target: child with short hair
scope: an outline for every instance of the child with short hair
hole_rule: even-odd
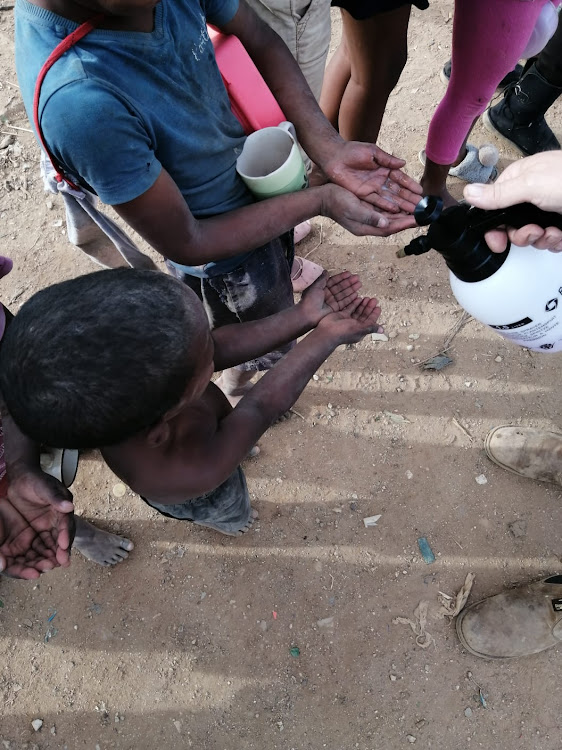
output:
[[[368,333],[382,330],[377,323],[380,313],[376,298],[358,298],[359,278],[346,271],[330,278],[325,274],[309,288],[297,305],[258,321],[229,325],[211,331],[202,303],[190,288],[172,277],[153,271],[118,269],[98,272],[54,285],[34,295],[20,310],[6,334],[0,354],[0,388],[12,419],[29,439],[56,447],[99,448],[111,469],[152,507],[173,518],[188,520],[232,536],[248,530],[255,519],[240,464],[267,428],[292,406],[315,371],[338,345],[358,341]],[[259,356],[311,331],[233,407],[211,379],[212,373]]]

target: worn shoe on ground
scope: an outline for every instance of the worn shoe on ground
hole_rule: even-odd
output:
[[[501,593],[476,603],[461,612],[456,621],[457,634],[464,648],[471,654],[482,658],[499,660],[520,657],[538,653],[558,644],[562,639],[562,574],[544,580]]]
[[[485,441],[485,450],[488,457],[495,463],[506,470],[527,478],[562,485],[562,434],[528,427],[522,427],[505,425],[494,428],[488,435]]]

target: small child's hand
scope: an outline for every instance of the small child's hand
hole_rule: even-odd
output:
[[[344,309],[330,314],[323,318],[318,325],[317,329],[335,338],[338,344],[356,343],[369,333],[383,332],[383,328],[377,324],[381,311],[376,298],[363,297],[352,300]]]
[[[299,306],[304,314],[310,322],[312,326],[316,326],[326,315],[345,310],[353,301],[357,300],[361,283],[358,276],[346,270],[336,275],[329,277],[325,271],[303,294]]]

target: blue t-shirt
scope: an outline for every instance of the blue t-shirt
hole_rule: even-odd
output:
[[[39,115],[45,141],[64,171],[95,192],[105,204],[115,205],[136,199],[153,185],[164,166],[185,198],[191,212],[198,218],[221,214],[252,202],[252,197],[234,168],[245,139],[242,126],[232,113],[206,27],[207,22],[220,26],[231,20],[238,9],[238,0],[163,0],[155,7],[153,32],[147,33],[94,29],[51,67],[43,83],[39,104]],[[42,65],[58,43],[79,25],[24,0],[16,0],[16,70],[28,116],[33,123],[33,99],[36,80]],[[239,264],[246,255],[204,266],[206,270],[223,273]]]

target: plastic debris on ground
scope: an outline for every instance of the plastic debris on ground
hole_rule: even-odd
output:
[[[410,423],[408,419],[401,415],[393,412],[387,411],[383,411],[384,416],[388,417],[391,421],[397,424],[405,424]]]
[[[461,612],[465,605],[470,594],[475,578],[475,573],[469,572],[462,587],[454,597],[440,592],[438,597],[441,607],[439,614],[443,617],[447,617],[451,618],[455,617]]]
[[[435,562],[435,556],[428,541],[426,537],[420,537],[417,541],[420,552],[425,563],[428,564]]]
[[[300,649],[297,647],[295,646],[290,648],[290,655],[294,658],[298,658],[300,655]]]
[[[443,369],[449,365],[453,363],[453,359],[445,355],[437,355],[426,361],[422,363],[422,369],[427,370],[431,370],[438,371]]]
[[[375,526],[377,526],[377,522],[381,517],[382,514],[372,516],[363,518],[363,521],[365,528],[369,528]]]
[[[401,624],[408,625],[416,636],[416,644],[423,649],[427,648],[433,644],[435,644],[435,640],[431,634],[426,631],[427,617],[429,602],[422,599],[413,613],[414,620],[403,617],[397,617],[392,620],[392,624]]]

